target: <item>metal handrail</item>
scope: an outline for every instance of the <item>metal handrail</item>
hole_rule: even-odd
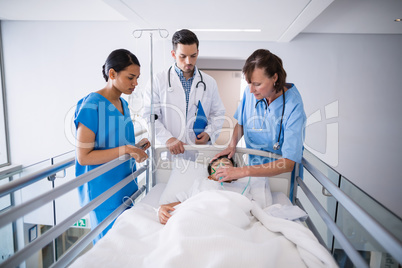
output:
[[[297,182],[310,201],[317,211],[320,216],[323,220],[328,228],[331,230],[334,235],[338,240],[340,244],[356,267],[369,267],[361,255],[357,251],[342,232],[325,209],[315,197],[302,180],[298,175],[296,178]]]
[[[8,166],[0,168],[0,180],[11,177],[21,172],[22,172],[22,165],[12,165]]]
[[[144,185],[139,189],[134,194],[115,210],[106,218],[98,225],[83,237],[71,247],[70,247],[68,251],[64,254],[53,264],[52,264],[51,268],[58,267],[66,267],[88,244],[105,228],[118,216],[128,207],[131,201],[135,202],[136,199],[146,190],[146,186]]]
[[[304,157],[302,161],[304,166],[322,186],[326,188],[329,193],[356,219],[373,237],[380,245],[400,263],[402,263],[402,243],[379,223],[378,221],[371,216],[341,190],[321,172],[308,161]]]
[[[236,152],[239,153],[243,153],[260,156],[273,158],[277,159],[282,158],[282,155],[277,154],[267,151],[260,150],[247,148],[241,147],[236,147]],[[214,151],[221,152],[223,148],[215,147],[217,148],[211,148],[211,145],[206,144],[208,145],[185,145],[183,146],[185,150],[189,151],[193,150],[204,151],[204,150],[211,151],[216,150]],[[166,148],[166,146],[165,146],[161,146],[156,148],[161,149]]]
[[[20,178],[12,181],[4,185],[0,186],[0,197],[4,196],[15,191],[34,183],[46,177],[50,176],[75,164],[75,158],[73,157],[64,161],[52,166],[45,168],[41,170]]]
[[[64,232],[70,226],[83,216],[85,215],[101,204],[106,200],[112,196],[118,191],[132,181],[133,177],[136,177],[147,169],[147,166],[143,166],[132,174],[131,174],[124,179],[117,183],[112,187],[107,190],[84,206],[66,219],[49,230],[34,241],[29,244],[2,263],[1,262],[0,267],[14,267],[18,265],[29,257],[34,253],[48,244]],[[63,188],[64,185],[54,189],[54,191],[59,188]],[[91,176],[86,174],[81,175],[90,177]],[[72,184],[72,181],[65,184]],[[80,181],[84,181],[81,178]]]
[[[9,258],[0,264],[0,267],[16,266],[25,260],[35,252],[45,246],[61,234],[80,218],[85,215],[98,206],[130,182],[137,176],[147,170],[149,164],[146,164],[130,175],[106,191],[97,198],[93,200],[60,223],[56,225],[44,234],[26,246]],[[12,222],[41,206],[78,187],[121,164],[132,158],[128,155],[123,155],[80,176],[79,177],[33,199],[14,207],[10,207],[3,210],[0,216],[0,228],[7,224]],[[64,161],[50,166],[16,180],[11,181],[4,185],[0,186],[0,198],[28,186],[44,178],[54,176],[59,172],[67,169],[75,164],[75,156]],[[88,235],[95,231],[95,235],[91,235],[91,239],[112,222],[127,206],[129,201],[127,200],[113,212],[92,231],[88,233]],[[12,174],[9,170],[0,177],[11,176],[22,172],[22,166],[18,166],[18,170],[14,167]],[[136,198],[144,192],[147,187],[143,186],[129,198]],[[146,130],[135,132],[136,136],[144,134]],[[97,234],[97,230],[100,230]]]
[[[56,188],[49,192],[44,193],[29,201],[21,204],[7,211],[0,216],[0,228],[5,225],[21,217],[39,207],[70,191],[87,182],[99,176],[117,166],[125,162],[131,158],[131,155],[126,154],[92,170],[75,178],[75,179],[68,182]],[[39,175],[30,179],[34,180],[39,180]],[[38,172],[43,176],[47,176],[45,172]]]

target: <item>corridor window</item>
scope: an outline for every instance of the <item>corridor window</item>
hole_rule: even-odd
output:
[[[6,106],[4,82],[3,61],[3,53],[2,55],[3,50],[1,36],[1,23],[0,26],[0,167],[2,167],[9,164],[7,134],[7,130],[6,125],[7,127],[6,114]]]

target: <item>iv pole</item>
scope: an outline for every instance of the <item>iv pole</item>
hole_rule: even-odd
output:
[[[161,38],[168,38],[169,32],[165,29],[137,29],[132,32],[134,38],[141,38],[143,32],[149,32],[150,36],[150,75],[151,101],[150,124],[151,122],[150,131],[150,139],[151,146],[150,155],[151,165],[147,166],[149,167],[147,174],[146,183],[147,187],[146,192],[149,192],[152,184],[153,187],[156,183],[153,178],[155,167],[155,125],[156,115],[154,114],[153,93],[153,32],[158,32]],[[149,165],[149,159],[148,163]]]

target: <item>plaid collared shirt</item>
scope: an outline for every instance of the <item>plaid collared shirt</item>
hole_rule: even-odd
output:
[[[191,89],[192,83],[194,79],[196,73],[196,69],[194,69],[194,73],[192,77],[187,80],[186,79],[184,76],[183,71],[177,67],[176,63],[175,65],[175,70],[177,74],[178,75],[184,90],[186,97],[186,117],[187,115],[188,109],[189,97]]]

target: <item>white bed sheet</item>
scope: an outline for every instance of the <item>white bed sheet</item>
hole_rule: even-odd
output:
[[[164,184],[157,184],[142,201],[133,208],[124,212],[116,221],[111,230],[88,252],[76,260],[70,267],[212,267],[337,267],[335,261],[325,248],[320,245],[310,230],[298,223],[271,216],[253,202],[240,194],[227,191],[207,191],[199,193],[177,206],[173,216],[165,226],[160,224],[155,210],[158,205],[159,197],[164,188]],[[274,193],[274,201],[290,204],[289,199],[282,193]]]

